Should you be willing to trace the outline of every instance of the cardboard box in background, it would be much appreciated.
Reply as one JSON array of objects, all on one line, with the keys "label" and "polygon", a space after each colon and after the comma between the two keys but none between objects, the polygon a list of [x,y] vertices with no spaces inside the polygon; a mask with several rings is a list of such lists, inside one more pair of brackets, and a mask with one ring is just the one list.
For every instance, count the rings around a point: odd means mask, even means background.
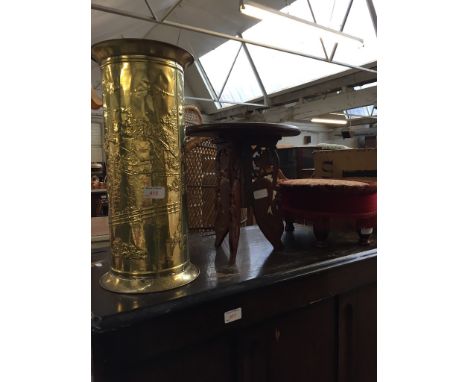
[{"label": "cardboard box in background", "polygon": [[314,178],[356,179],[360,179],[377,180],[377,149],[349,149],[345,150],[323,150],[314,152],[314,161],[315,167]]}]

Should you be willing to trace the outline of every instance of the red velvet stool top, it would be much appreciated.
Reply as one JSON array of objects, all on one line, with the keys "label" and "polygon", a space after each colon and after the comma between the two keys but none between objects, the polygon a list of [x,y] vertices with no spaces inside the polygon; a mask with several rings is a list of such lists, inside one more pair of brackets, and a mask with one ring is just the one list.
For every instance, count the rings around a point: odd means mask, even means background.
[{"label": "red velvet stool top", "polygon": [[377,210],[377,186],[376,182],[365,182],[349,180],[335,179],[309,179],[296,179],[284,180],[279,184],[281,196],[280,201],[281,209],[285,216],[298,217],[306,219],[316,217],[345,217],[366,218],[375,217]]}]

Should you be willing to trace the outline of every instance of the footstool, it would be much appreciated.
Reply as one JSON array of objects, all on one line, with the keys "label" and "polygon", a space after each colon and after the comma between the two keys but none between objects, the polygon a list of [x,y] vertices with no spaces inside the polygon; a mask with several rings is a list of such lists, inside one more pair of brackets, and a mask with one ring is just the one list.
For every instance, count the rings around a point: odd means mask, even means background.
[{"label": "footstool", "polygon": [[283,180],[279,183],[280,193],[280,210],[286,222],[286,232],[294,229],[293,222],[313,226],[315,236],[319,246],[324,245],[329,233],[331,219],[351,219],[355,221],[361,244],[368,244],[373,230],[376,225],[377,209],[377,183],[372,181],[367,182],[337,179],[320,179],[311,178],[307,179],[291,179]]}]

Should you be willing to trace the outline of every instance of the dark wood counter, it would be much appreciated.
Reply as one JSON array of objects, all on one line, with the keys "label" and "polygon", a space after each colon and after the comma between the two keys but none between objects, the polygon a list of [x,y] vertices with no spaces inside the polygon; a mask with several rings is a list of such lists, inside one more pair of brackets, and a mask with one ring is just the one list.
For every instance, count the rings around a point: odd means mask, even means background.
[{"label": "dark wood counter", "polygon": [[[108,268],[110,254],[107,249],[92,252],[92,319],[93,373],[96,381],[119,380],[123,381],[158,380],[178,381],[189,378],[193,381],[271,381],[307,380],[312,377],[319,381],[375,381],[376,353],[376,243],[364,248],[357,244],[357,234],[331,234],[328,248],[316,248],[311,227],[297,226],[296,232],[283,234],[284,250],[275,252],[256,226],[242,228],[236,266],[228,266],[229,247],[226,243],[214,250],[214,236],[191,235],[189,242],[191,261],[200,268],[200,276],[189,285],[167,292],[138,295],[115,294],[102,289],[98,283],[99,278]],[[225,324],[225,312],[241,309],[241,319]],[[313,352],[315,361],[299,361],[296,356]],[[298,378],[284,379],[286,374]]]}]

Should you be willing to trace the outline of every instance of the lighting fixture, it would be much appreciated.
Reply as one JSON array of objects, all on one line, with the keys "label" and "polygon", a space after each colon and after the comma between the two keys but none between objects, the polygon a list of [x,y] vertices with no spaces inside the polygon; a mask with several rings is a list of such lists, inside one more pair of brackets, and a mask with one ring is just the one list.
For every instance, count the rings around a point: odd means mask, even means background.
[{"label": "lighting fixture", "polygon": [[251,1],[241,1],[240,8],[241,13],[254,18],[262,20],[276,20],[280,23],[284,23],[285,19],[297,23],[301,23],[310,26],[311,31],[317,34],[317,36],[332,42],[342,42],[347,43],[352,42],[362,47],[364,43],[363,39],[329,28],[307,20],[291,15],[282,12]]},{"label": "lighting fixture", "polygon": [[313,118],[312,117],[311,122],[319,123],[332,124],[345,125],[349,122],[347,120],[337,119],[331,119],[317,118]]}]

